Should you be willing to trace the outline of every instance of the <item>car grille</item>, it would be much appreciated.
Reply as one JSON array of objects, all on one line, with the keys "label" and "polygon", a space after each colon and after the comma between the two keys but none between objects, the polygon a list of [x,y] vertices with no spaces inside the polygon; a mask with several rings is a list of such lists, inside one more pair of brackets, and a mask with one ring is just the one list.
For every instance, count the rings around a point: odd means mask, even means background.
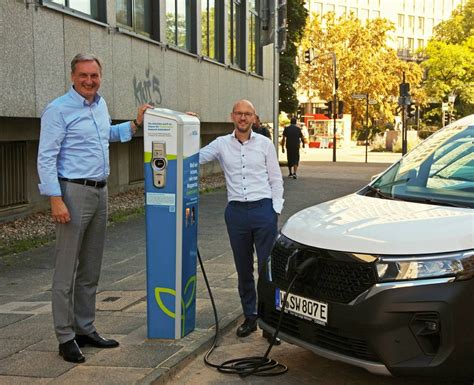
[{"label": "car grille", "polygon": [[[284,333],[304,341],[309,344],[352,357],[375,362],[381,362],[369,347],[365,339],[355,338],[341,333],[338,329],[327,326],[322,326],[315,323],[303,320],[296,317],[288,317],[284,315],[280,329]],[[265,306],[261,305],[260,310],[260,315],[263,321],[275,328],[278,323],[280,312]]]},{"label": "car grille", "polygon": [[294,273],[287,274],[287,265],[291,271],[291,265],[297,265],[308,258],[315,257],[317,262],[300,278],[296,280],[292,292],[301,295],[317,299],[342,303],[348,303],[376,283],[374,268],[373,264],[348,260],[337,260],[330,251],[300,246],[288,247],[277,242],[272,250],[271,263],[272,280],[281,288],[286,290]]}]

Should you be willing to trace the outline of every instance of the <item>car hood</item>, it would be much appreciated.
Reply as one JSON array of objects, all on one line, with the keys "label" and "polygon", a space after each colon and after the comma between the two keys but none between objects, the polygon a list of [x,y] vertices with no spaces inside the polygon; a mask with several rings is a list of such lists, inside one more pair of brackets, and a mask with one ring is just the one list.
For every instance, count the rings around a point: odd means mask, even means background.
[{"label": "car hood", "polygon": [[282,234],[294,241],[309,246],[333,250],[360,253],[399,255],[435,253],[464,250],[474,248],[474,209],[441,206],[368,197],[356,194],[346,196],[305,209],[292,216],[282,228]]}]

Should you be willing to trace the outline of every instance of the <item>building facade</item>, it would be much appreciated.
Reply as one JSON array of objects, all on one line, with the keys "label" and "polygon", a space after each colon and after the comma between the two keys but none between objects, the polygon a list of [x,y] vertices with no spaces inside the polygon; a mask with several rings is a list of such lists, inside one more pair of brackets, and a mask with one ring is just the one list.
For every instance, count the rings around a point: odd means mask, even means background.
[{"label": "building facade", "polygon": [[[230,132],[232,128],[229,117],[233,102],[241,97],[253,101],[263,121],[271,121],[273,114],[273,46],[269,45],[262,47],[260,43],[261,19],[258,0],[2,0],[0,7],[0,86],[3,91],[0,95],[0,222],[48,207],[48,200],[39,195],[36,163],[41,113],[49,102],[66,92],[70,86],[70,60],[78,52],[92,52],[103,60],[103,78],[100,94],[106,99],[112,120],[118,122],[134,119],[138,105],[148,102],[160,107],[183,111],[196,111],[201,117],[201,144],[205,145],[217,136]],[[130,143],[112,143],[110,149],[111,173],[109,183],[111,193],[123,191],[143,182],[143,136],[139,132]]]},{"label": "building facade", "polygon": [[323,14],[329,12],[333,12],[338,16],[352,12],[361,20],[380,18],[385,18],[393,22],[396,29],[390,35],[389,45],[398,50],[399,57],[408,59],[412,57],[418,49],[425,47],[433,32],[433,28],[442,21],[448,19],[451,15],[452,11],[460,4],[464,3],[466,0],[317,0],[307,0],[307,6],[310,13]]}]

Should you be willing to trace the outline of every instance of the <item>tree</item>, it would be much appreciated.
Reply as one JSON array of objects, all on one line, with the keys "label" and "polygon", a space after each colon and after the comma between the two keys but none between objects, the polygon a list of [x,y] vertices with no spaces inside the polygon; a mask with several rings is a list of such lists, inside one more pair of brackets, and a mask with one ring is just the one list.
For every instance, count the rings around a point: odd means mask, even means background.
[{"label": "tree", "polygon": [[280,111],[284,111],[288,113],[296,113],[298,106],[298,102],[294,85],[298,77],[299,69],[295,59],[298,55],[298,47],[303,35],[308,12],[304,5],[305,0],[287,0],[287,22],[288,26],[287,35],[287,46],[286,51],[281,54],[279,62],[280,70],[279,83],[280,81],[279,92],[280,100],[279,107]]},{"label": "tree", "polygon": [[474,0],[468,0],[464,5],[460,4],[452,13],[450,18],[440,23],[434,27],[433,39],[435,40],[442,41],[449,44],[459,44],[467,40],[474,35]]},{"label": "tree", "polygon": [[[474,113],[474,0],[468,0],[464,5],[460,5],[452,14],[450,18],[435,26],[433,39],[428,44],[423,53],[427,59],[422,64],[427,74],[425,82],[426,90],[432,100],[436,100],[439,103],[448,101],[448,96],[456,97],[455,108],[460,116]],[[441,117],[439,109],[433,109],[430,115]]]},{"label": "tree", "polygon": [[365,103],[350,98],[352,94],[368,93],[370,99],[374,99],[378,103],[370,108],[371,119],[380,123],[393,122],[393,114],[397,105],[400,84],[404,72],[406,81],[411,84],[411,93],[420,102],[424,101],[423,91],[418,87],[422,77],[421,68],[415,63],[404,62],[398,58],[395,50],[387,46],[387,33],[394,29],[393,23],[385,19],[369,19],[364,24],[352,13],[336,18],[333,12],[321,16],[315,14],[309,19],[301,45],[301,56],[306,49],[313,49],[315,58],[311,64],[302,64],[298,83],[299,87],[311,97],[316,96],[323,100],[328,100],[332,98],[333,88],[333,69],[331,57],[328,53],[334,52],[337,59],[337,75],[339,82],[338,98],[345,102],[345,111],[351,111],[355,127],[361,128],[361,124],[365,121]]}]

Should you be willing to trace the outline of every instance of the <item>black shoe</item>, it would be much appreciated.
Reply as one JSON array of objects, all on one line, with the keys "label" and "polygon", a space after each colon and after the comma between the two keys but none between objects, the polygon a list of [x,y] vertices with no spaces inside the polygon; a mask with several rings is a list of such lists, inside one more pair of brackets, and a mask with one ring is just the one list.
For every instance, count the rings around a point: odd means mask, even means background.
[{"label": "black shoe", "polygon": [[238,337],[245,337],[249,335],[253,332],[257,330],[257,319],[252,319],[246,318],[243,324],[237,329],[236,333]]},{"label": "black shoe", "polygon": [[[268,342],[271,343],[273,339],[273,334],[270,333],[264,330],[262,333],[262,337],[267,339]],[[281,339],[277,337],[275,340],[274,345],[281,345]]]},{"label": "black shoe", "polygon": [[65,361],[76,363],[81,363],[85,362],[85,357],[74,339],[60,344],[59,345],[59,355],[63,357]]},{"label": "black shoe", "polygon": [[79,347],[83,347],[87,345],[99,348],[114,348],[119,346],[119,343],[115,340],[111,339],[107,339],[99,335],[96,331],[88,335],[76,335],[75,339]]},{"label": "black shoe", "polygon": [[295,174],[292,175],[293,179],[297,179],[297,175]]}]

